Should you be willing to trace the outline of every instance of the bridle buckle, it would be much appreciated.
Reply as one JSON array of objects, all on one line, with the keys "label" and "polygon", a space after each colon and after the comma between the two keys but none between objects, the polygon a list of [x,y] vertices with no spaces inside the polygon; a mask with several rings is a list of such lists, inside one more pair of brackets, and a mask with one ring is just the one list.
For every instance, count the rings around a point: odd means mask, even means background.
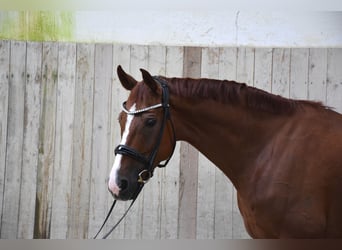
[{"label": "bridle buckle", "polygon": [[152,176],[152,173],[146,169],[145,169],[141,171],[138,176],[138,183],[141,183],[146,184]]}]

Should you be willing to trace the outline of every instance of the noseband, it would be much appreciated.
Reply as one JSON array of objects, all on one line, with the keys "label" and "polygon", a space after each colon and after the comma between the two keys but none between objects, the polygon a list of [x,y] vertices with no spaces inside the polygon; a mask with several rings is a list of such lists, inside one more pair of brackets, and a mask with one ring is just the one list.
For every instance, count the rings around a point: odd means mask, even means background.
[{"label": "noseband", "polygon": [[[123,219],[131,208],[142,189],[144,185],[153,175],[154,165],[155,159],[159,150],[162,138],[167,122],[168,120],[171,125],[173,135],[173,146],[171,154],[168,158],[163,164],[160,163],[156,166],[161,167],[165,167],[170,160],[174,152],[176,144],[176,139],[174,127],[173,123],[170,117],[169,102],[169,90],[166,81],[154,75],[154,80],[161,85],[162,89],[162,98],[161,103],[141,109],[135,111],[131,111],[127,110],[125,101],[122,106],[123,110],[127,115],[131,115],[135,116],[148,111],[159,108],[163,108],[163,117],[161,125],[155,145],[152,151],[148,157],[147,157],[136,150],[126,145],[120,144],[115,149],[115,155],[120,154],[131,158],[144,165],[144,169],[138,174],[137,182],[140,184],[136,192],[130,205],[123,215],[118,221],[111,229],[102,239],[106,239],[111,233],[119,224]],[[115,205],[117,200],[114,201],[101,227],[97,233],[94,238],[95,239],[101,231],[106,223]]]},{"label": "noseband", "polygon": [[155,81],[161,85],[162,89],[162,99],[161,103],[141,109],[133,111],[129,111],[126,107],[126,102],[124,102],[122,106],[123,110],[127,115],[131,115],[135,116],[146,112],[150,110],[161,108],[163,109],[163,117],[161,125],[155,145],[152,151],[148,157],[147,157],[136,150],[126,145],[121,144],[116,147],[115,151],[115,155],[119,154],[127,156],[143,164],[145,168],[139,173],[138,178],[138,183],[145,183],[153,176],[153,172],[155,159],[159,150],[160,145],[167,122],[169,120],[172,128],[173,136],[173,147],[171,155],[168,158],[163,164],[160,163],[156,166],[161,167],[165,167],[168,163],[172,156],[174,151],[176,142],[174,128],[172,121],[170,118],[169,101],[169,92],[168,87],[166,82],[158,77],[153,77]]}]

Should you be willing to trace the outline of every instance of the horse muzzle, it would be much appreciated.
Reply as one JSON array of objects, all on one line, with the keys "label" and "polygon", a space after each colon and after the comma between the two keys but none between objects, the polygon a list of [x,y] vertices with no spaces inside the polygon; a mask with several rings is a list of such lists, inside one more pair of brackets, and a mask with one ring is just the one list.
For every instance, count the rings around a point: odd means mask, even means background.
[{"label": "horse muzzle", "polygon": [[115,180],[110,179],[108,183],[108,189],[113,196],[115,200],[121,200],[125,201],[129,200],[134,199],[135,195],[136,194],[140,184],[137,179],[132,179],[128,178],[118,175],[115,179]]}]

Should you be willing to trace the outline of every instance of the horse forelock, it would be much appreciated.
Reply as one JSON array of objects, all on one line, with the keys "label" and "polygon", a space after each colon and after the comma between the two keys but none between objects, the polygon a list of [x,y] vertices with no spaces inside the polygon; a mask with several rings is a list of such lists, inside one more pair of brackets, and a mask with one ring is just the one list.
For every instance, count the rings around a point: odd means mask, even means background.
[{"label": "horse forelock", "polygon": [[137,107],[137,109],[142,108],[147,106],[156,104],[154,99],[157,99],[161,97],[156,96],[147,85],[142,82],[139,82],[132,90],[129,96],[129,98],[130,102],[135,103],[136,103]]}]

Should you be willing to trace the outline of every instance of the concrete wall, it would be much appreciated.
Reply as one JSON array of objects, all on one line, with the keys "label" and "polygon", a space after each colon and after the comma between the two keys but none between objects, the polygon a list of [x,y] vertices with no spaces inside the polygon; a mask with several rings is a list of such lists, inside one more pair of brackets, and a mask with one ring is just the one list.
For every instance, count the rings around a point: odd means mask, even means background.
[{"label": "concrete wall", "polygon": [[342,12],[309,12],[299,11],[295,12],[247,11],[231,11],[223,10],[194,11],[188,10],[176,10],[172,11],[162,10],[129,10],[125,9],[106,11],[92,11],[44,12],[33,11],[29,12],[10,12],[4,11],[0,12],[0,39],[44,41],[103,42],[149,45],[155,44],[166,45],[196,46],[239,46],[262,47],[342,47]]}]

